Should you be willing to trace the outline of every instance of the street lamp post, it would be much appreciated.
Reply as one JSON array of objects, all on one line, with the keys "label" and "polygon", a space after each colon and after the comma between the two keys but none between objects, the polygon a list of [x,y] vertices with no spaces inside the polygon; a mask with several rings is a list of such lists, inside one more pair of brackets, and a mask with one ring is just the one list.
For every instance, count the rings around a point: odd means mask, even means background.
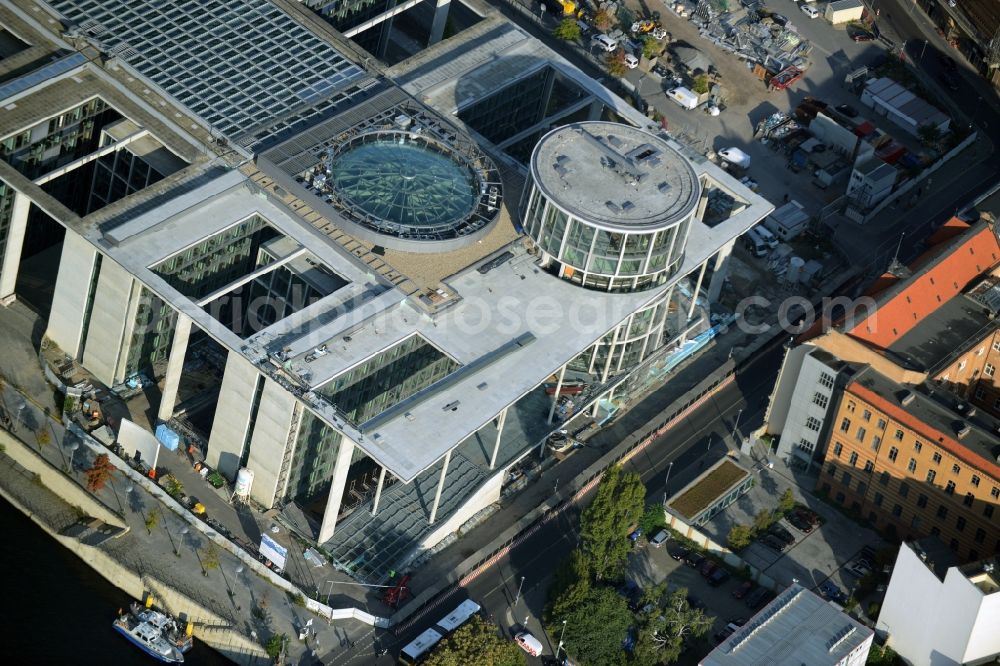
[{"label": "street lamp post", "polygon": [[555,656],[558,661],[561,652],[564,646],[564,636],[567,624],[567,620],[564,619],[562,622],[562,628]]},{"label": "street lamp post", "polygon": [[920,59],[921,63],[928,43],[928,39],[924,39],[923,42],[923,46],[921,52]]},{"label": "street lamp post", "polygon": [[665,483],[663,503],[663,507],[666,508],[668,495],[668,487],[670,474],[673,464],[672,460],[668,465],[667,473],[665,479]]},{"label": "street lamp post", "polygon": [[743,409],[741,408],[738,412],[735,422],[733,432],[733,437],[735,444],[739,447],[738,431],[739,423],[742,413]]},{"label": "street lamp post", "polygon": [[525,579],[524,575],[523,577],[522,575],[519,585],[516,597],[515,596],[514,604],[517,604],[519,600]]}]

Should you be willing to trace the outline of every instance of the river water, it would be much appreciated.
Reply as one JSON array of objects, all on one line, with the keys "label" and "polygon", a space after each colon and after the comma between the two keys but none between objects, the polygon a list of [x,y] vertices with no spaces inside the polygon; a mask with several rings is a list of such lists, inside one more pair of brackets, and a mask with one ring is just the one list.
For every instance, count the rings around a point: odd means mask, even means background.
[{"label": "river water", "polygon": [[[63,548],[16,508],[0,498],[0,529],[4,547],[0,549],[0,576],[4,581],[0,604],[3,626],[0,632],[0,662],[11,664],[148,666],[159,662],[147,656],[111,628],[118,608],[125,608],[132,600],[93,571],[72,553]],[[196,640],[194,647],[185,656],[185,664],[202,665],[221,665],[233,663]]]}]

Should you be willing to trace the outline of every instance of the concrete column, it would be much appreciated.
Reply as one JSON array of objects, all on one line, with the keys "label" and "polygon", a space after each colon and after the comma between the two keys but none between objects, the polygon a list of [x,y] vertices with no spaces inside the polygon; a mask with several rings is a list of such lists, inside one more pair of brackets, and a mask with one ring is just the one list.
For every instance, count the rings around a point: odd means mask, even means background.
[{"label": "concrete column", "polygon": [[178,313],[175,325],[171,347],[157,416],[160,421],[167,421],[171,418],[175,406],[179,382],[181,377],[190,334],[192,325],[192,319],[184,313]]},{"label": "concrete column", "polygon": [[6,246],[4,251],[2,267],[0,267],[0,303],[4,306],[10,305],[16,299],[15,292],[16,282],[31,202],[27,195],[20,192],[15,192]]},{"label": "concrete column", "polygon": [[450,460],[451,450],[450,450],[445,454],[444,462],[433,502],[429,525],[433,525],[436,519],[440,501]]},{"label": "concrete column", "polygon": [[[539,113],[535,121],[536,123],[544,121],[545,119],[554,85],[555,71],[553,68],[548,68],[545,83],[539,104]],[[571,225],[567,224],[567,232]]]},{"label": "concrete column", "polygon": [[686,321],[683,326],[681,336],[677,344],[682,344],[686,341],[689,324],[692,318],[697,305],[697,301],[700,291],[707,265],[710,258],[701,265],[695,289],[693,293],[687,315]]},{"label": "concrete column", "polygon": [[428,47],[434,45],[442,40],[448,16],[450,5],[450,0],[436,0],[436,5],[428,43]]},{"label": "concrete column", "polygon": [[371,510],[372,516],[376,515],[378,508],[386,474],[386,467],[381,467],[376,491]]},{"label": "concrete column", "polygon": [[554,414],[554,412],[559,400],[559,396],[564,378],[566,367],[564,364],[561,368],[557,378],[556,391],[554,395],[548,416],[547,423],[552,425]]},{"label": "concrete column", "polygon": [[318,543],[322,544],[327,541],[334,535],[337,518],[341,506],[351,460],[353,455],[354,443],[345,437],[340,442],[334,467],[333,476],[327,502],[318,537]]},{"label": "concrete column", "polygon": [[609,374],[612,360],[614,357],[615,352],[620,333],[623,327],[627,326],[627,322],[617,325],[614,331],[608,354],[602,374],[601,381],[602,384],[607,381]]},{"label": "concrete column", "polygon": [[504,426],[509,406],[501,412],[498,418],[497,429],[497,433],[495,442],[490,462],[490,467],[491,471],[495,467]]},{"label": "concrete column", "polygon": [[590,106],[587,121],[593,121],[600,120],[603,112],[604,106],[603,102],[599,99],[595,98]]},{"label": "concrete column", "polygon": [[717,301],[719,297],[726,278],[728,274],[729,261],[736,241],[734,238],[721,247],[717,254],[712,279],[711,277],[708,293],[709,302],[713,303]]}]

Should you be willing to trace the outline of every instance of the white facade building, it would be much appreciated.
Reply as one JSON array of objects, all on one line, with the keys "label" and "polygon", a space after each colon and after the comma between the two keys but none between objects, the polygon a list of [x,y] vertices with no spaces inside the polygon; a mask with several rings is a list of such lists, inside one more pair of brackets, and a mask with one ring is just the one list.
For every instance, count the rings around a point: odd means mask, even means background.
[{"label": "white facade building", "polygon": [[935,538],[901,544],[876,627],[880,635],[885,634],[889,645],[912,666],[957,666],[961,664],[973,665],[994,662],[1000,654],[1000,572],[996,568],[1000,561],[998,557],[955,567],[953,553]]}]

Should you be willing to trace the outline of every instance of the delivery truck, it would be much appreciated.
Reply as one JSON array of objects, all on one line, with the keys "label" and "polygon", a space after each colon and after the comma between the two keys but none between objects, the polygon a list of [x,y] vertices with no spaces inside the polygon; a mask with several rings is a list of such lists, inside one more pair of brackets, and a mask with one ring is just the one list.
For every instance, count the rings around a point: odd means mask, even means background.
[{"label": "delivery truck", "polygon": [[699,104],[699,96],[685,87],[676,87],[668,90],[667,95],[668,97],[683,108],[689,110],[695,109]]}]

